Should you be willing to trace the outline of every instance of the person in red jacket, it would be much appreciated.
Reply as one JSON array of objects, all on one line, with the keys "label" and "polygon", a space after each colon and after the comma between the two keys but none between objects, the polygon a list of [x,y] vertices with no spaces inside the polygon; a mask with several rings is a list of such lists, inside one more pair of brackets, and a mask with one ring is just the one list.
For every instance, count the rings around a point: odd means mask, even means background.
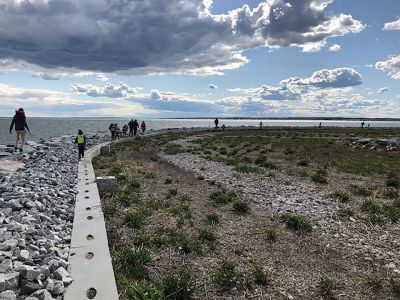
[{"label": "person in red jacket", "polygon": [[146,129],[146,125],[144,121],[142,121],[141,126],[142,134],[144,134]]},{"label": "person in red jacket", "polygon": [[[15,151],[16,150],[20,150],[21,153],[23,151],[23,147],[25,143],[26,135],[26,129],[29,133],[30,131],[26,121],[26,117],[23,108],[19,108],[15,113],[14,118],[13,116],[12,122],[10,126],[10,134],[12,134],[12,131],[15,125],[16,137]],[[18,147],[19,142],[20,140],[20,147]]]}]

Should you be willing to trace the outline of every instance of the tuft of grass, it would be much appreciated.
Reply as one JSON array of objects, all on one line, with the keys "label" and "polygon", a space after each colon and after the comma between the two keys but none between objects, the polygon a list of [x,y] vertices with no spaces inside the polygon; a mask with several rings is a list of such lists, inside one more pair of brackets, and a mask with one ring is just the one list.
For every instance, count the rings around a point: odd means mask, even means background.
[{"label": "tuft of grass", "polygon": [[362,196],[367,197],[372,195],[374,193],[368,188],[357,185],[351,185],[351,189],[354,195]]},{"label": "tuft of grass", "polygon": [[118,176],[121,172],[122,174],[122,170],[121,166],[117,165],[115,165],[108,171],[107,175],[110,176]]},{"label": "tuft of grass", "polygon": [[193,295],[196,290],[196,285],[193,277],[187,269],[183,269],[176,275],[170,274],[165,276],[163,279],[160,287],[163,293],[163,299],[180,300],[187,300],[192,299]]},{"label": "tuft of grass", "polygon": [[230,289],[239,285],[242,279],[242,274],[238,273],[235,269],[237,265],[235,262],[227,260],[222,260],[224,261],[220,262],[219,267],[215,275],[214,274],[214,279],[217,284],[226,289]]},{"label": "tuft of grass", "polygon": [[157,247],[160,248],[168,243],[168,237],[166,235],[160,234],[156,234],[151,241],[152,244]]},{"label": "tuft of grass", "polygon": [[232,202],[232,201],[236,196],[234,192],[233,191],[229,191],[229,192],[224,189],[220,189],[215,191],[210,194],[210,199],[215,201],[216,203],[221,204],[226,204]]},{"label": "tuft of grass", "polygon": [[117,210],[117,205],[114,203],[106,202],[105,204],[104,202],[102,209],[103,207],[103,212],[106,219],[108,219],[116,214]]},{"label": "tuft of grass", "polygon": [[146,179],[152,179],[156,177],[154,173],[150,172],[146,172],[144,176]]},{"label": "tuft of grass", "polygon": [[320,293],[323,299],[332,299],[333,297],[333,293],[334,285],[332,280],[326,276],[323,276],[320,280],[319,287]]},{"label": "tuft of grass", "polygon": [[135,282],[127,287],[126,292],[126,298],[128,299],[143,300],[156,300],[163,299],[163,292],[158,289],[159,288],[152,287],[149,283],[145,282]]},{"label": "tuft of grass", "polygon": [[151,241],[151,237],[147,234],[142,232],[138,234],[133,237],[133,241],[134,245],[138,246],[142,246],[149,245]]},{"label": "tuft of grass", "polygon": [[328,182],[327,175],[328,177],[327,171],[324,169],[318,168],[315,172],[311,177],[312,181],[317,182],[315,183],[327,184]]},{"label": "tuft of grass", "polygon": [[353,217],[354,215],[354,211],[350,208],[342,208],[344,209],[340,209],[338,213],[339,213],[340,216],[345,217]]},{"label": "tuft of grass", "polygon": [[345,203],[349,202],[350,198],[349,194],[343,191],[336,191],[332,193],[329,195],[333,198],[335,198],[337,199],[344,203]]},{"label": "tuft of grass", "polygon": [[143,226],[144,221],[149,215],[150,214],[148,210],[143,208],[141,208],[136,211],[128,211],[125,215],[125,221],[128,227],[139,229]]},{"label": "tuft of grass", "polygon": [[262,173],[262,171],[259,167],[247,164],[238,164],[240,165],[236,165],[234,169],[235,169],[235,171],[242,173]]},{"label": "tuft of grass", "polygon": [[166,146],[164,150],[165,153],[170,155],[174,155],[185,152],[185,150],[182,146],[175,144],[170,144]]},{"label": "tuft of grass", "polygon": [[309,160],[305,159],[303,159],[299,161],[298,164],[299,166],[304,167],[308,166],[309,164]]},{"label": "tuft of grass", "polygon": [[266,286],[269,282],[268,276],[261,266],[256,262],[253,262],[252,264],[253,270],[253,272],[254,282],[257,284]]},{"label": "tuft of grass", "polygon": [[386,181],[386,185],[387,187],[400,188],[400,177],[399,175],[394,173],[390,173],[387,178]]},{"label": "tuft of grass", "polygon": [[172,184],[173,180],[174,179],[168,178],[166,178],[164,182],[166,184]]},{"label": "tuft of grass", "polygon": [[208,213],[206,217],[207,219],[210,223],[215,224],[219,223],[219,215],[215,213],[210,213],[209,215]]},{"label": "tuft of grass", "polygon": [[266,237],[267,235],[268,240],[275,241],[277,237],[277,233],[275,229],[268,229],[265,231]]},{"label": "tuft of grass", "polygon": [[239,213],[248,213],[250,210],[251,209],[248,203],[244,201],[238,200],[234,202],[233,205],[234,210]]},{"label": "tuft of grass", "polygon": [[303,216],[291,214],[289,213],[285,213],[281,215],[281,219],[285,222],[288,228],[292,229],[301,233],[305,232],[311,232],[312,228],[311,221],[307,218]]},{"label": "tuft of grass", "polygon": [[172,188],[168,189],[166,198],[169,199],[177,195],[178,193],[178,192],[177,188]]},{"label": "tuft of grass", "polygon": [[116,261],[119,269],[127,276],[132,279],[141,280],[148,278],[148,270],[145,265],[147,263],[151,261],[152,257],[150,252],[146,249],[142,247],[143,248],[124,250],[117,254]]},{"label": "tuft of grass", "polygon": [[383,196],[390,199],[394,199],[399,197],[399,192],[394,188],[388,188],[390,189],[386,189],[383,193]]},{"label": "tuft of grass", "polygon": [[201,241],[205,241],[212,242],[216,241],[216,237],[213,231],[210,230],[206,228],[202,228],[200,229],[199,230],[199,238]]}]

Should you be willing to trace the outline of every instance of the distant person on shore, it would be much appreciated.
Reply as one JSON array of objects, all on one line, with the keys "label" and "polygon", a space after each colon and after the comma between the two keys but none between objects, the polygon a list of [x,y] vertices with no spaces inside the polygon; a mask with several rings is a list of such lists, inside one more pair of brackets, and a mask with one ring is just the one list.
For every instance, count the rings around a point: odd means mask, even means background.
[{"label": "distant person on shore", "polygon": [[261,130],[263,125],[262,121],[260,121],[259,126],[260,131]]},{"label": "distant person on shore", "polygon": [[322,128],[322,122],[320,122],[318,127],[321,128]]},{"label": "distant person on shore", "polygon": [[370,128],[370,123],[368,123],[367,128]]},{"label": "distant person on shore", "polygon": [[84,158],[84,154],[86,142],[86,138],[81,129],[80,130],[79,128],[77,137],[75,138],[75,142],[78,146],[78,151],[79,161],[82,158]]},{"label": "distant person on shore", "polygon": [[122,131],[122,137],[124,138],[128,137],[127,136],[128,127],[127,124],[124,124]]},{"label": "distant person on shore", "polygon": [[226,127],[224,123],[221,127],[223,131],[224,131]]},{"label": "distant person on shore", "polygon": [[136,137],[139,125],[137,120],[135,119],[133,123],[133,133],[135,137]]},{"label": "distant person on shore", "polygon": [[119,126],[120,125],[114,124],[116,125],[115,138],[119,140],[121,135],[121,130]]},{"label": "distant person on shore", "polygon": [[[12,131],[15,124],[16,137],[16,141],[15,148],[16,152],[19,148],[20,153],[21,151],[22,153],[25,142],[26,136],[26,129],[29,133],[30,131],[26,121],[26,117],[23,108],[19,108],[15,113],[10,126],[10,134],[12,134]],[[20,141],[20,145],[18,148],[19,140]]]},{"label": "distant person on shore", "polygon": [[141,126],[140,125],[142,132],[142,134],[144,134],[146,130],[146,126],[145,121],[142,121]]},{"label": "distant person on shore", "polygon": [[363,120],[361,123],[361,128],[364,128],[365,126],[365,122]]},{"label": "distant person on shore", "polygon": [[217,117],[214,121],[215,125],[215,129],[219,128],[218,127],[219,121]]},{"label": "distant person on shore", "polygon": [[111,133],[112,140],[116,139],[115,138],[115,133],[117,128],[117,124],[111,123],[109,127],[109,129]]},{"label": "distant person on shore", "polygon": [[134,121],[135,120],[131,119],[128,124],[129,128],[129,137],[133,137],[134,123]]}]

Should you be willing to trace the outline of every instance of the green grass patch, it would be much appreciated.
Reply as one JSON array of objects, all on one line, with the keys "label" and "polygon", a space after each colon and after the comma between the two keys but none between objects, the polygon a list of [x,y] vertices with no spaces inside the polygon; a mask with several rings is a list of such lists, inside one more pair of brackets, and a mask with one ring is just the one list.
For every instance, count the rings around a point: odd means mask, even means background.
[{"label": "green grass patch", "polygon": [[117,268],[122,271],[124,275],[128,276],[131,279],[142,280],[148,278],[148,270],[145,264],[151,261],[152,257],[150,252],[146,249],[142,247],[143,248],[124,250],[118,253],[116,258]]},{"label": "green grass patch", "polygon": [[222,189],[214,191],[210,194],[210,199],[215,201],[216,203],[221,204],[226,204],[232,202],[234,198],[235,200],[236,194],[232,191],[226,191],[225,189]]},{"label": "green grass patch", "polygon": [[234,287],[237,287],[241,283],[243,275],[239,273],[235,270],[237,265],[235,262],[227,260],[222,260],[224,261],[220,262],[219,267],[214,277],[215,282],[220,286],[225,289],[230,289]]},{"label": "green grass patch", "polygon": [[213,224],[215,224],[219,223],[219,219],[220,219],[218,214],[214,213],[209,213],[211,214],[207,214],[206,217],[207,221]]},{"label": "green grass patch", "polygon": [[281,219],[286,223],[287,227],[298,232],[303,233],[311,232],[312,228],[311,221],[307,218],[303,216],[299,215],[295,215],[290,213],[285,213],[281,215]]},{"label": "green grass patch", "polygon": [[348,193],[344,191],[341,191],[337,190],[330,194],[330,197],[337,199],[342,202],[345,203],[349,202],[350,201],[350,197]]},{"label": "green grass patch", "polygon": [[133,228],[138,229],[142,228],[143,225],[145,220],[150,214],[149,210],[148,210],[144,208],[139,208],[138,210],[134,211],[129,211],[125,214],[125,218],[124,219],[127,226]]},{"label": "green grass patch", "polygon": [[239,213],[248,213],[250,210],[251,209],[249,204],[247,202],[240,200],[238,200],[234,202],[233,205],[234,210]]}]

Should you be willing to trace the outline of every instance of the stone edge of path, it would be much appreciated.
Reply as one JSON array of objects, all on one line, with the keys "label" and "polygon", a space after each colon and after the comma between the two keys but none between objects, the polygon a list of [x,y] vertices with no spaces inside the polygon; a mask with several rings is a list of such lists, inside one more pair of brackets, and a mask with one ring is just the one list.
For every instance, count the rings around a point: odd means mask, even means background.
[{"label": "stone edge of path", "polygon": [[92,163],[92,159],[100,154],[101,147],[112,144],[112,142],[107,142],[98,145],[88,150],[85,154],[85,158],[78,162],[78,179],[73,228],[69,259],[71,270],[70,275],[73,281],[66,291],[64,298],[66,300],[102,299],[113,300],[118,300],[118,294],[110,255],[104,218],[94,170]]}]

